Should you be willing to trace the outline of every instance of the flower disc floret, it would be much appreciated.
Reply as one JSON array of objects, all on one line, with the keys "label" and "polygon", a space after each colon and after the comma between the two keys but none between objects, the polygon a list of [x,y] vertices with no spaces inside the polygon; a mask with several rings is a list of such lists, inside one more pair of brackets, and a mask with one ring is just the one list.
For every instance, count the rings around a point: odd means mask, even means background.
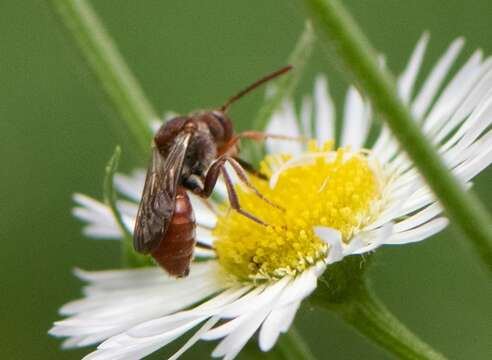
[{"label": "flower disc floret", "polygon": [[243,186],[236,186],[242,208],[268,224],[266,227],[234,211],[225,211],[219,218],[214,233],[216,239],[215,246],[220,263],[229,273],[242,280],[275,280],[287,275],[295,276],[314,264],[325,259],[330,247],[315,235],[313,230],[315,226],[326,226],[337,230],[341,233],[344,242],[348,242],[359,229],[375,219],[381,194],[381,183],[366,154],[362,151],[352,152],[348,149],[341,148],[336,151],[327,150],[326,145],[324,149],[311,149],[299,163],[285,155],[265,158],[261,166],[262,172],[271,178],[269,182],[257,179],[252,180],[261,194],[279,207],[274,207]]}]

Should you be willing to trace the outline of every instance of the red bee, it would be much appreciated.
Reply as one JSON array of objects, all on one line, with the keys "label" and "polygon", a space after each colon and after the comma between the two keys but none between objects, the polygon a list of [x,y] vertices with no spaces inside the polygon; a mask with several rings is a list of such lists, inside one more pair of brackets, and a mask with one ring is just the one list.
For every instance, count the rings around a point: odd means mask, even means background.
[{"label": "red bee", "polygon": [[253,167],[237,157],[237,143],[241,136],[259,141],[267,137],[286,138],[252,131],[235,134],[232,122],[226,113],[231,104],[260,85],[290,70],[292,66],[287,66],[260,79],[231,98],[219,109],[194,113],[187,116],[176,117],[161,126],[154,138],[151,162],[147,172],[143,193],[138,212],[134,232],[134,247],[136,251],[146,254],[150,253],[157,262],[172,276],[183,277],[188,275],[195,244],[195,220],[187,190],[203,198],[207,198],[211,195],[220,174],[223,176],[227,189],[231,207],[243,215],[260,224],[265,225],[262,221],[241,208],[230,177],[224,166],[228,162],[241,181],[252,189],[259,196],[268,202],[249,182],[243,168],[255,174]]}]

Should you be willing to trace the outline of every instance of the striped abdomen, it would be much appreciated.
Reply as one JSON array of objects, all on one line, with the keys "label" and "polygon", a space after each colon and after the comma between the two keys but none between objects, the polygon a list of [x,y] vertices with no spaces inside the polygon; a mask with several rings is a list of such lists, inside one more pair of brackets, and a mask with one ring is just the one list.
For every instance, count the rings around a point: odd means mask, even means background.
[{"label": "striped abdomen", "polygon": [[183,277],[188,275],[189,271],[189,267],[192,259],[195,242],[195,220],[191,203],[184,187],[178,187],[176,195],[176,201],[173,216],[166,233],[164,237],[157,248],[150,253],[154,258],[171,276]]}]

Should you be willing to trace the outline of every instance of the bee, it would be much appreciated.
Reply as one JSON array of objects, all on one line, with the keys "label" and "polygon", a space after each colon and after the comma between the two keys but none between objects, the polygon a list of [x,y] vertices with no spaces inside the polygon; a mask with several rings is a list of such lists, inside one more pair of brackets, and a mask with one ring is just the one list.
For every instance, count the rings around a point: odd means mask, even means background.
[{"label": "bee", "polygon": [[137,252],[151,255],[158,264],[172,276],[183,277],[188,275],[196,242],[195,229],[196,225],[192,206],[187,191],[191,192],[205,199],[211,196],[220,175],[224,178],[231,208],[261,225],[266,225],[263,221],[241,208],[230,176],[225,166],[227,162],[237,175],[239,180],[256,193],[259,197],[275,206],[260,194],[249,181],[245,170],[261,177],[250,164],[238,157],[238,142],[241,137],[259,141],[268,138],[287,138],[282,136],[269,135],[261,132],[249,131],[235,134],[232,121],[227,114],[230,105],[259,86],[289,71],[292,67],[286,66],[260,79],[247,87],[231,98],[220,108],[176,117],[163,124],[156,133],[153,140],[151,161],[147,171],[142,197],[137,215],[134,233],[134,247]]}]

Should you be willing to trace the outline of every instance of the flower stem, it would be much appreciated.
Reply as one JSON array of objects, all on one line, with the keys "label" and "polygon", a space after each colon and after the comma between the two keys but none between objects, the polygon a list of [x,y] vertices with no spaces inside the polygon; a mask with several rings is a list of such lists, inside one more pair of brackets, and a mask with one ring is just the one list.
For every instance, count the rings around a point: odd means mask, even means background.
[{"label": "flower stem", "polygon": [[299,81],[312,52],[314,46],[315,40],[314,32],[311,23],[307,21],[303,32],[299,38],[294,48],[288,58],[287,63],[293,66],[293,70],[288,74],[278,79],[273,86],[273,95],[267,97],[259,110],[253,126],[255,130],[264,131],[267,124],[273,114],[287,97],[288,99],[296,87]]},{"label": "flower stem", "polygon": [[101,84],[116,110],[125,122],[130,132],[134,137],[143,154],[147,154],[150,148],[150,143],[152,135],[150,128],[150,120],[158,118],[154,110],[145,96],[142,89],[123,59],[114,42],[107,32],[89,3],[84,0],[49,0],[50,7],[58,16],[75,41],[87,64]]},{"label": "flower stem", "polygon": [[377,298],[371,290],[366,278],[367,270],[372,262],[372,255],[363,255],[356,255],[347,256],[341,261],[329,265],[324,273],[319,279],[319,283],[315,293],[311,295],[310,300],[316,306],[333,312],[350,324],[362,334],[391,353],[402,359],[428,359],[435,360],[445,358],[421,340],[402,324]]},{"label": "flower stem", "polygon": [[314,360],[316,359],[302,337],[294,326],[291,326],[288,332],[282,336],[279,340],[278,346],[279,352],[284,360],[296,360],[300,359],[307,360]]},{"label": "flower stem", "polygon": [[[293,70],[289,73],[283,76],[270,85],[271,95],[270,93],[265,98],[253,122],[252,130],[264,131],[270,119],[276,110],[280,107],[283,102],[291,96],[301,78],[312,53],[315,42],[315,35],[311,23],[306,21],[303,32],[298,39],[295,46],[287,59],[287,64],[293,65]],[[265,149],[263,144],[255,143],[247,143],[241,150],[242,156],[248,159],[254,164],[258,164],[265,156]]]},{"label": "flower stem", "polygon": [[380,68],[376,55],[369,42],[351,16],[338,0],[304,0],[314,21],[315,28],[326,45],[333,45],[338,54],[343,60],[348,69],[358,82],[359,86],[366,92],[375,108],[382,116],[385,121],[438,198],[450,218],[463,232],[467,237],[475,250],[487,267],[492,273],[492,219],[484,207],[472,193],[466,193],[462,185],[451,173],[441,159],[436,150],[421,132],[406,106],[400,101],[393,76],[388,72]]},{"label": "flower stem", "polygon": [[366,289],[349,302],[340,306],[338,314],[346,321],[362,334],[401,359],[410,359],[414,360],[418,359],[441,360],[446,358],[417,337],[398,320],[379,300],[372,292]]},{"label": "flower stem", "polygon": [[[126,64],[117,47],[89,3],[85,0],[48,0],[54,13],[58,15],[65,27],[72,36],[85,61],[97,79],[116,110],[124,121],[128,130],[133,136],[142,154],[146,156],[150,148],[152,136],[150,122],[158,117],[133,74]],[[104,184],[104,194],[105,202],[110,208],[122,232],[122,257],[124,266],[136,267],[149,265],[149,259],[134,252],[132,242],[132,234],[128,231],[116,206],[116,198],[113,187],[113,178],[118,162],[121,150],[117,147],[113,156],[106,167],[106,176]]]},{"label": "flower stem", "polygon": [[112,156],[108,162],[105,169],[105,176],[103,186],[103,196],[105,204],[111,209],[114,218],[122,234],[121,238],[122,244],[121,243],[122,257],[122,265],[132,268],[151,265],[149,258],[136,253],[133,249],[133,236],[125,224],[122,216],[117,206],[117,200],[114,188],[114,176],[117,170],[121,153],[121,148],[117,146]]}]

